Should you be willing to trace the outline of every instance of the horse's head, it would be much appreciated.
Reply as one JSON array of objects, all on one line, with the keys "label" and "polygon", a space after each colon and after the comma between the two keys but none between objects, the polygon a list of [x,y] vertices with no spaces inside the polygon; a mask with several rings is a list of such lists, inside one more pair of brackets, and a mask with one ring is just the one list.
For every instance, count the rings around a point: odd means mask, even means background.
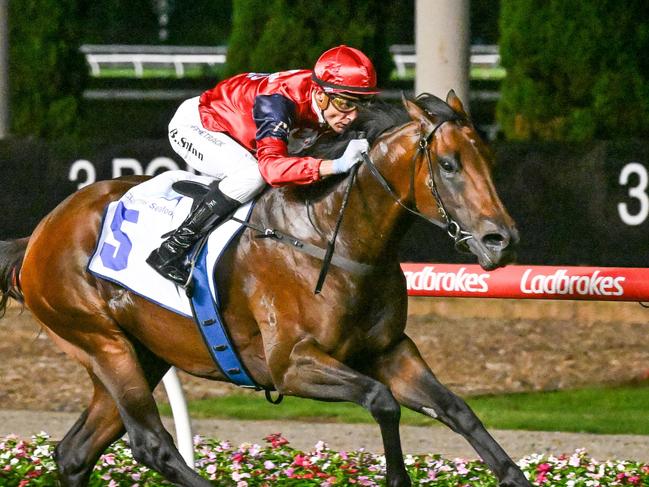
[{"label": "horse's head", "polygon": [[405,106],[412,121],[413,133],[418,139],[409,151],[414,162],[413,187],[410,204],[426,217],[446,227],[460,249],[468,250],[476,255],[481,266],[488,270],[502,266],[512,261],[515,256],[514,249],[519,239],[518,232],[513,221],[498,196],[492,178],[493,157],[469,120],[461,102],[454,92],[450,91],[445,102],[432,95],[422,95],[413,101],[404,99]]}]

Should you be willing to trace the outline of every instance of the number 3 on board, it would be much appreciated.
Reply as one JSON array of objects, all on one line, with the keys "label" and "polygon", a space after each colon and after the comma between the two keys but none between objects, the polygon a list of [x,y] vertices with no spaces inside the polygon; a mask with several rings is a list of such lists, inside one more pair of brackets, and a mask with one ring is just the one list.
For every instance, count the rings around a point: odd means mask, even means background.
[{"label": "number 3 on board", "polygon": [[631,162],[623,167],[619,177],[619,184],[623,186],[629,184],[630,175],[637,175],[637,185],[629,187],[628,193],[629,197],[638,201],[639,205],[639,210],[635,213],[630,213],[627,203],[624,202],[618,203],[618,212],[623,222],[628,225],[633,226],[640,225],[645,222],[649,214],[649,197],[647,190],[649,183],[649,176],[646,166],[636,162]]}]

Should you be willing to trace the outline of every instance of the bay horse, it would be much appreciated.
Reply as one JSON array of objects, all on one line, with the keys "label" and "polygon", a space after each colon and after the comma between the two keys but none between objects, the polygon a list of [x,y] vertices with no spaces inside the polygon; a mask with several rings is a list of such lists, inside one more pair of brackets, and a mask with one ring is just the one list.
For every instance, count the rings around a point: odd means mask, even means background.
[{"label": "bay horse", "polygon": [[[491,178],[492,156],[472,125],[458,97],[451,90],[445,101],[428,94],[403,102],[403,108],[379,104],[359,115],[355,129],[365,131],[372,146],[365,164],[360,165],[350,191],[345,190],[351,177],[332,177],[307,187],[288,186],[264,192],[255,206],[249,223],[280,230],[314,246],[324,247],[335,228],[343,199],[349,200],[339,230],[335,255],[358,266],[348,269],[333,264],[320,294],[312,290],[324,261],[272,240],[256,238],[255,231],[245,230],[221,259],[214,274],[221,292],[221,310],[235,348],[256,384],[283,394],[328,401],[349,401],[367,408],[380,427],[386,459],[386,484],[391,487],[412,485],[405,468],[399,434],[400,404],[440,421],[466,438],[498,478],[501,486],[531,486],[519,468],[490,435],[466,403],[439,382],[406,333],[407,292],[396,249],[415,213],[448,229],[458,244],[470,250],[486,270],[508,264],[519,237],[514,223],[499,198]],[[160,419],[152,391],[172,365],[191,374],[216,381],[226,377],[212,360],[195,323],[108,281],[94,277],[86,269],[97,240],[105,207],[143,179],[131,177],[95,183],[69,196],[40,222],[29,238],[0,243],[1,312],[10,296],[24,303],[55,343],[86,368],[95,390],[87,408],[54,450],[62,486],[85,486],[103,450],[127,431],[134,458],[179,486],[207,486],[212,485],[186,465]],[[352,130],[338,139],[317,141],[308,151],[332,158],[357,134]]]}]

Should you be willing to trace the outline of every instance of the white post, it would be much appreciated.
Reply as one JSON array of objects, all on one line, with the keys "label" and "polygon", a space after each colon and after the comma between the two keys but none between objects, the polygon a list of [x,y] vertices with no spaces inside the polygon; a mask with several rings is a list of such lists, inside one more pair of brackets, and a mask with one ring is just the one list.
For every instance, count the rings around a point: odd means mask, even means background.
[{"label": "white post", "polygon": [[470,27],[469,16],[469,0],[416,0],[416,78],[415,88],[416,94],[428,92],[444,99],[449,90],[454,89],[468,111],[469,104]]},{"label": "white post", "polygon": [[9,33],[8,30],[8,0],[0,0],[0,139],[7,137],[9,133],[9,91],[8,68]]},{"label": "white post", "polygon": [[163,382],[169,401],[172,411],[176,432],[178,447],[179,451],[187,464],[190,468],[194,468],[194,454],[193,437],[187,405],[179,378],[174,367],[172,367],[163,378]]}]

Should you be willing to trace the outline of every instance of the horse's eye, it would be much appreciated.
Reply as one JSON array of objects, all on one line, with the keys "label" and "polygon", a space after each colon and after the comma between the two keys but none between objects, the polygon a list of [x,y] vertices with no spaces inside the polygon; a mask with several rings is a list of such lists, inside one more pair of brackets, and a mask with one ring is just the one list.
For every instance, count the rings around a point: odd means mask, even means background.
[{"label": "horse's eye", "polygon": [[439,164],[442,170],[448,173],[452,173],[457,171],[458,167],[458,165],[456,161],[452,159],[443,157],[439,159]]}]

